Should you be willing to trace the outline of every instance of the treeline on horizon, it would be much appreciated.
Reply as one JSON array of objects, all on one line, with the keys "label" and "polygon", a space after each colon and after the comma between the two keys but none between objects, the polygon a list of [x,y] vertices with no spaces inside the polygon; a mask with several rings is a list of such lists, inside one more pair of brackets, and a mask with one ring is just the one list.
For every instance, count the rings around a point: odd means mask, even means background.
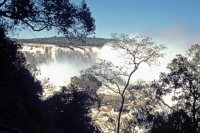
[{"label": "treeline on horizon", "polygon": [[85,40],[85,42],[83,42],[80,44],[75,44],[65,37],[58,37],[54,36],[54,37],[43,38],[39,38],[25,39],[12,39],[14,40],[21,44],[26,43],[30,43],[43,44],[47,44],[62,45],[76,45],[87,46],[91,46],[102,47],[102,46],[110,41],[110,39],[103,38],[87,37]]}]

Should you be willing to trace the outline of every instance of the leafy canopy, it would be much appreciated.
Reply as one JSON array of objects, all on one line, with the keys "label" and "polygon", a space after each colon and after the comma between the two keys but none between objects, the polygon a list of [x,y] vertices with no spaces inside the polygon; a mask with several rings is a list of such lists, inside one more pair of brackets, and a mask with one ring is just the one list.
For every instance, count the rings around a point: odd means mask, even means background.
[{"label": "leafy canopy", "polygon": [[[187,52],[186,56],[181,55],[177,55],[168,66],[167,68],[169,69],[169,73],[161,73],[159,81],[152,82],[152,86],[155,90],[155,99],[159,100],[160,101],[165,105],[169,107],[172,112],[173,113],[182,110],[192,119],[193,132],[195,132],[199,131],[198,127],[198,123],[200,119],[200,101],[199,103],[200,95],[200,81],[199,62],[200,46],[197,44],[191,47]],[[163,97],[163,96],[167,96],[165,95],[172,95],[172,101],[175,101],[176,104],[172,105],[171,107],[166,103],[164,102]]]},{"label": "leafy canopy", "polygon": [[8,27],[12,29],[17,26],[22,26],[22,28],[25,28],[30,27],[33,31],[50,30],[54,28],[59,32],[57,33],[61,33],[67,37],[75,37],[82,38],[94,32],[95,28],[94,22],[95,22],[94,18],[91,15],[91,13],[87,5],[83,0],[80,5],[76,5],[70,1],[68,0],[4,0],[0,2],[0,20],[2,24],[10,25]]}]

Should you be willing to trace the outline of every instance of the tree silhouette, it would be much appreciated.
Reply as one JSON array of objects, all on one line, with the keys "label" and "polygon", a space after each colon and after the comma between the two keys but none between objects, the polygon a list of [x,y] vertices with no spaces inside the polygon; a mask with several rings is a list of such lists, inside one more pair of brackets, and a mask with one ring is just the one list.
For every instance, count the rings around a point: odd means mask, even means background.
[{"label": "tree silhouette", "polygon": [[91,107],[93,107],[94,98],[89,95],[89,93],[83,90],[79,90],[74,87],[67,88],[63,88],[62,91],[57,93],[43,102],[40,98],[42,91],[42,87],[38,81],[36,81],[32,75],[26,67],[26,62],[24,57],[22,53],[18,50],[21,46],[17,44],[13,41],[7,38],[4,32],[4,28],[0,27],[0,33],[1,37],[0,40],[0,63],[1,61],[0,70],[0,132],[14,132],[19,133],[23,132],[30,133],[37,133],[41,132],[46,133],[56,133],[71,132],[78,133],[80,132],[91,133],[94,131],[99,132],[93,125],[91,118],[89,115]]},{"label": "tree silhouette", "polygon": [[73,86],[70,86],[72,87],[68,89],[65,87],[63,87],[61,92],[57,93],[50,98],[45,101],[44,100],[44,104],[47,112],[50,116],[48,120],[53,122],[51,124],[57,126],[55,127],[60,128],[65,132],[82,133],[91,133],[94,131],[98,132],[98,128],[97,130],[93,125],[91,117],[89,115],[90,110],[94,103],[90,101],[93,101],[93,98],[86,93],[88,92],[78,90],[78,89]]},{"label": "tree silhouette", "polygon": [[80,5],[76,5],[68,0],[3,0],[0,4],[0,15],[1,23],[7,25],[7,28],[13,29],[18,26],[22,26],[22,28],[30,27],[33,31],[50,30],[54,28],[59,32],[57,33],[61,33],[67,37],[72,38],[82,38],[94,32],[95,28],[94,21],[96,21],[92,17],[90,11],[85,2],[86,1],[82,1]]},{"label": "tree silhouette", "polygon": [[97,94],[98,89],[102,86],[102,84],[98,79],[93,76],[89,74],[80,74],[82,75],[78,77],[76,76],[72,77],[71,80],[70,84],[77,88],[78,90],[83,91],[89,96],[91,97],[90,99],[93,104],[93,106],[98,107],[98,109],[101,105],[103,97],[102,95]]},{"label": "tree silhouette", "polygon": [[[142,63],[148,64],[149,66],[158,64],[157,63],[157,59],[164,56],[164,54],[160,52],[166,47],[162,45],[160,45],[156,46],[152,41],[151,43],[151,39],[152,38],[148,37],[139,36],[131,38],[127,35],[123,34],[119,36],[115,34],[114,33],[112,41],[110,45],[111,46],[113,50],[117,51],[119,54],[119,58],[122,58],[122,63],[117,66],[116,66],[111,62],[105,60],[101,60],[94,65],[82,72],[83,73],[90,74],[94,76],[107,88],[120,95],[121,99],[121,101],[118,118],[116,126],[117,127],[116,131],[119,133],[120,131],[120,126],[121,116],[123,108],[126,99],[127,90],[130,86],[130,80],[131,78],[138,69]],[[122,79],[125,77],[126,81]]]},{"label": "tree silhouette", "polygon": [[181,133],[192,133],[194,128],[193,126],[191,117],[188,116],[186,112],[185,113],[183,109],[176,111],[171,114],[170,114],[166,116],[161,114],[159,114],[155,116],[153,121],[153,125],[149,133]]},{"label": "tree silhouette", "polygon": [[[181,55],[177,55],[167,67],[170,71],[169,73],[161,73],[159,81],[156,81],[152,83],[152,87],[154,88],[156,93],[155,98],[156,99],[166,106],[170,108],[169,109],[172,113],[177,112],[181,110],[189,117],[191,118],[192,122],[193,131],[194,133],[199,132],[199,124],[198,126],[200,115],[199,111],[200,109],[200,101],[199,103],[200,95],[200,91],[199,84],[200,86],[199,67],[199,52],[200,48],[199,45],[193,45],[187,52],[187,57],[185,57]],[[167,103],[164,102],[163,97],[163,96],[170,95],[168,94],[172,94],[172,98],[171,100],[176,102],[176,104],[170,107]]]},{"label": "tree silhouette", "polygon": [[36,82],[34,78],[31,74],[25,67],[25,59],[22,54],[17,50],[20,46],[6,37],[5,32],[4,34],[5,30],[1,25],[0,30],[0,63],[1,61],[0,70],[0,124],[1,124],[5,125],[3,126],[9,128],[16,127],[15,126],[24,131],[26,131],[26,129],[32,129],[36,131],[35,129],[38,129],[33,125],[38,125],[37,121],[41,118],[40,109],[40,102],[39,95],[42,91],[42,87],[40,86],[40,82]]},{"label": "tree silhouette", "polygon": [[[94,20],[91,15],[90,11],[85,1],[81,1],[80,5],[76,5],[68,0],[2,0],[0,3],[0,73],[0,131],[5,132],[13,132],[22,133],[20,132],[33,133],[41,132],[48,133],[59,133],[71,131],[74,132],[90,132],[94,131],[94,127],[90,123],[90,117],[87,116],[89,108],[91,105],[90,97],[83,92],[74,91],[67,95],[63,92],[57,94],[46,101],[42,102],[40,98],[42,91],[42,86],[32,75],[27,68],[25,59],[23,55],[20,51],[21,45],[20,45],[6,37],[8,33],[17,29],[31,28],[33,31],[50,30],[53,28],[67,37],[74,40],[81,39],[93,33],[95,29]],[[51,106],[62,109],[63,113],[54,110],[55,108],[52,109]],[[69,101],[67,103],[59,99],[64,98]],[[51,101],[56,101],[57,105],[54,104],[50,106]],[[50,110],[54,113],[49,113]],[[57,118],[53,116],[59,116]],[[67,125],[65,127],[65,121]]]}]

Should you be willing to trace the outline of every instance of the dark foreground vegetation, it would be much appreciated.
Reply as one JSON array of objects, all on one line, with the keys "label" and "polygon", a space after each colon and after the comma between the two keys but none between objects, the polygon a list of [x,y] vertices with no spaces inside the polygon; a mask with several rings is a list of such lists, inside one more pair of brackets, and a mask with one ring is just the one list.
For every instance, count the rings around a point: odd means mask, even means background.
[{"label": "dark foreground vegetation", "polygon": [[34,31],[49,30],[54,28],[60,33],[61,33],[72,42],[81,41],[88,35],[92,34],[95,29],[94,18],[92,17],[89,9],[83,0],[78,6],[67,0],[4,0],[0,2],[0,78],[0,132],[5,133],[67,133],[74,132],[72,133],[86,132],[90,133],[96,130],[89,116],[91,106],[95,105],[95,100],[85,90],[79,90],[74,86],[63,87],[61,92],[59,92],[45,100],[41,100],[41,96],[43,92],[41,83],[34,78],[27,68],[25,59],[22,53],[18,52],[21,46],[7,37],[8,34],[17,33],[17,31],[29,27]]},{"label": "dark foreground vegetation", "polygon": [[81,91],[72,86],[68,88],[63,87],[61,92],[57,93],[43,102],[40,98],[42,91],[42,87],[39,81],[36,81],[29,71],[26,68],[26,63],[22,53],[18,52],[18,50],[21,46],[12,41],[4,35],[4,30],[1,26],[0,31],[1,40],[0,38],[0,63],[1,61],[0,70],[0,123],[0,131],[22,133],[40,133],[38,132],[47,133],[77,132],[91,132],[97,129],[90,123],[92,123],[91,119],[88,115],[91,107],[95,104],[95,100],[86,91],[82,90]]},{"label": "dark foreground vegetation", "polygon": [[[66,87],[62,87],[61,91],[56,93],[51,97],[45,100],[41,100],[42,88],[41,83],[35,80],[34,78],[26,67],[26,61],[22,53],[17,50],[21,48],[20,45],[6,37],[5,33],[5,29],[1,26],[0,31],[1,38],[0,41],[0,92],[0,131],[4,132],[29,133],[66,133],[71,132],[75,133],[100,132],[90,116],[90,109],[94,107],[100,107],[102,99],[96,93],[99,87],[106,84],[105,82],[97,80],[92,73],[84,73],[79,77],[73,77],[70,85]],[[181,55],[177,55],[168,66],[169,73],[161,73],[160,79],[149,84],[137,84],[127,89],[130,91],[131,89],[142,90],[148,99],[145,105],[140,107],[141,113],[145,116],[140,118],[137,117],[137,121],[129,121],[127,128],[122,129],[119,125],[119,132],[134,132],[134,128],[138,126],[144,129],[148,129],[147,132],[152,133],[199,133],[200,111],[200,104],[199,100],[200,96],[199,85],[199,61],[200,45],[194,45],[187,51],[186,56]],[[162,97],[171,93],[171,92],[175,93],[171,100],[177,101],[177,104],[173,106],[169,106],[163,101]],[[166,108],[160,112],[154,112],[156,105],[165,106]],[[118,77],[116,84],[124,84]],[[114,83],[115,79],[113,77],[112,82]],[[103,70],[103,67],[97,67]],[[108,63],[104,67],[108,67]],[[133,100],[137,102],[137,99]],[[125,97],[123,97],[125,102]]]}]

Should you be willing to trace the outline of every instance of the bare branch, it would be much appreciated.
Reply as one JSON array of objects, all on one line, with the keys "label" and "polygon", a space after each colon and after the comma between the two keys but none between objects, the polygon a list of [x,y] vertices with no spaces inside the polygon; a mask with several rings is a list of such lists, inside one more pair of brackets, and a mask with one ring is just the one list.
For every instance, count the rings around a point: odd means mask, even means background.
[{"label": "bare branch", "polygon": [[0,7],[4,5],[7,1],[8,0],[4,0],[1,4],[0,2]]},{"label": "bare branch", "polygon": [[[145,38],[143,39],[140,35],[138,40],[136,36],[136,38],[130,39],[127,35],[123,35],[118,38],[115,36],[113,37],[113,41],[110,46],[119,53],[120,57],[122,57],[124,62],[118,66],[117,67],[112,64],[112,62],[107,62],[109,61],[102,60],[85,71],[94,74],[101,82],[105,82],[102,84],[107,87],[109,89],[118,94],[120,94],[121,98],[121,103],[117,124],[117,132],[119,133],[120,123],[121,114],[122,112],[125,100],[125,96],[129,93],[127,93],[127,89],[130,83],[130,80],[133,75],[138,69],[140,65],[143,62],[152,65],[158,58],[163,56],[163,54],[159,52],[165,48],[160,45],[158,46],[154,46],[152,42],[149,42],[151,38]],[[127,77],[127,81],[123,81],[123,87],[124,88],[120,89],[121,85],[120,86],[119,80],[121,79],[121,75]],[[108,85],[114,85],[117,87],[116,88],[112,86],[112,87]],[[115,68],[119,68],[119,70],[117,69]],[[142,40],[139,39],[141,38]]]},{"label": "bare branch", "polygon": [[160,98],[160,100],[162,103],[173,111],[176,111],[174,109],[167,104]]}]

